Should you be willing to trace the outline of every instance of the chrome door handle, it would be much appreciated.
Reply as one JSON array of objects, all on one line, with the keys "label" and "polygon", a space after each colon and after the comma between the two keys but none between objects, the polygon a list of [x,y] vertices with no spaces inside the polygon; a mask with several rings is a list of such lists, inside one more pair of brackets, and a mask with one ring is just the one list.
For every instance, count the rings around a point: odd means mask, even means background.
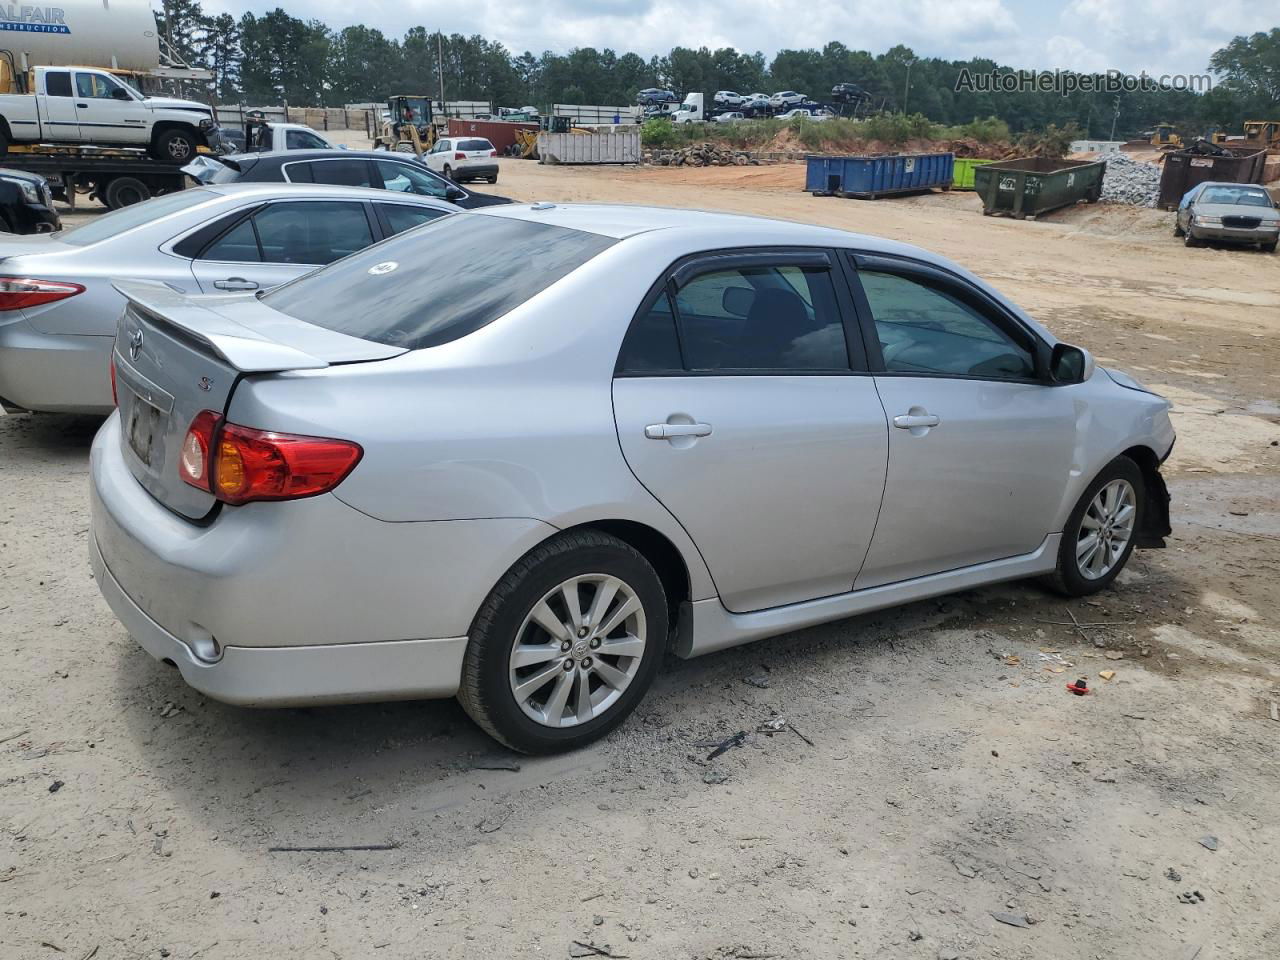
[{"label": "chrome door handle", "polygon": [[935,415],[899,415],[894,417],[893,424],[896,428],[903,429],[909,429],[923,427],[930,427],[937,426],[940,422],[940,418]]},{"label": "chrome door handle", "polygon": [[257,290],[260,285],[256,282],[243,279],[245,278],[233,277],[224,280],[214,281],[213,286],[218,289],[230,291],[244,291]]},{"label": "chrome door handle", "polygon": [[669,439],[681,437],[705,437],[712,434],[712,425],[703,423],[684,424],[680,423],[660,423],[646,426],[644,431],[646,438],[658,440]]}]

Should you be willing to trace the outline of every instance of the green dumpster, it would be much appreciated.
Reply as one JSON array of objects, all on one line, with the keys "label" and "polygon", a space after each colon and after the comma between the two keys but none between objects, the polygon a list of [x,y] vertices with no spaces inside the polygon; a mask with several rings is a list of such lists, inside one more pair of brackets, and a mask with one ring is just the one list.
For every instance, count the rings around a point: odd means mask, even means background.
[{"label": "green dumpster", "polygon": [[984,215],[1000,214],[1022,219],[1074,204],[1083,199],[1093,203],[1099,199],[1106,166],[1104,161],[1081,161],[1035,157],[988,163],[974,170],[975,191],[983,198]]},{"label": "green dumpster", "polygon": [[954,173],[952,189],[959,190],[975,190],[975,171],[978,166],[989,164],[993,161],[987,159],[969,158],[956,158],[954,162]]}]

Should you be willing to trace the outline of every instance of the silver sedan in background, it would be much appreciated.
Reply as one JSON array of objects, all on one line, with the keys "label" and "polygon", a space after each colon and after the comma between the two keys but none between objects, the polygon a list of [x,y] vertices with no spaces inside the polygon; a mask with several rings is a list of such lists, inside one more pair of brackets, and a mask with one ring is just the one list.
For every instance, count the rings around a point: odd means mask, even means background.
[{"label": "silver sedan in background", "polygon": [[949,261],[901,243],[795,223],[667,209],[542,204],[493,207],[441,220],[386,241],[258,297],[190,297],[161,284],[127,283],[114,360],[121,403],[93,441],[90,557],[102,593],[139,644],[211,697],[252,705],[454,696],[487,732],[519,751],[549,751],[582,745],[616,727],[642,698],[670,647],[686,658],[842,617],[993,582],[1039,576],[1072,597],[1106,588],[1138,547],[1163,545],[1169,500],[1158,468],[1175,441],[1166,400],[1055,337],[990,287]]},{"label": "silver sedan in background", "polygon": [[408,228],[457,211],[457,206],[437,199],[363,188],[280,184],[208,186],[182,191],[101,215],[83,225],[51,235],[0,238],[0,407],[9,410],[107,414],[114,408],[108,361],[123,300],[111,284],[117,278],[158,279],[183,292],[214,294],[268,289]]},{"label": "silver sedan in background", "polygon": [[1205,182],[1193,187],[1182,199],[1177,213],[1174,234],[1183,237],[1186,246],[1196,246],[1208,241],[1238,244],[1257,244],[1264,252],[1275,252],[1280,236],[1280,209],[1263,187],[1252,184]]}]

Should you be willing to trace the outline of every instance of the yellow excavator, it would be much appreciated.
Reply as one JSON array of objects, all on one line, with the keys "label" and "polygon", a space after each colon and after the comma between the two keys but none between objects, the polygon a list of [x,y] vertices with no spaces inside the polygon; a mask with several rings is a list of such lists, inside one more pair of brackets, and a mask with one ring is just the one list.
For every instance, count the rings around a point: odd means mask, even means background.
[{"label": "yellow excavator", "polygon": [[1245,121],[1244,126],[1244,136],[1243,141],[1245,145],[1262,149],[1280,149],[1280,121]]},{"label": "yellow excavator", "polygon": [[425,96],[398,95],[388,98],[387,109],[382,122],[379,136],[374,138],[373,149],[384,149],[415,154],[419,159],[434,146],[436,140],[431,99]]}]

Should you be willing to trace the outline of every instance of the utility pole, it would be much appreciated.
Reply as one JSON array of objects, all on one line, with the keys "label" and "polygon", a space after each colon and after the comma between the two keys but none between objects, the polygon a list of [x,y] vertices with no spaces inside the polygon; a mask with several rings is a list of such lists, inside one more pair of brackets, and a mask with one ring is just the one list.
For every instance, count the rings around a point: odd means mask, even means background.
[{"label": "utility pole", "polygon": [[438,44],[438,60],[439,82],[441,110],[444,110],[445,96],[445,88],[443,66],[443,57],[442,50],[443,36],[442,31],[438,30],[437,34]]},{"label": "utility pole", "polygon": [[906,80],[904,84],[904,94],[902,112],[905,116],[907,105],[909,92],[910,78],[910,73],[912,65],[917,62],[916,58],[906,61]]},{"label": "utility pole", "polygon": [[1113,121],[1111,127],[1110,141],[1115,141],[1116,126],[1120,112],[1121,97],[1117,95],[1114,101]]}]

